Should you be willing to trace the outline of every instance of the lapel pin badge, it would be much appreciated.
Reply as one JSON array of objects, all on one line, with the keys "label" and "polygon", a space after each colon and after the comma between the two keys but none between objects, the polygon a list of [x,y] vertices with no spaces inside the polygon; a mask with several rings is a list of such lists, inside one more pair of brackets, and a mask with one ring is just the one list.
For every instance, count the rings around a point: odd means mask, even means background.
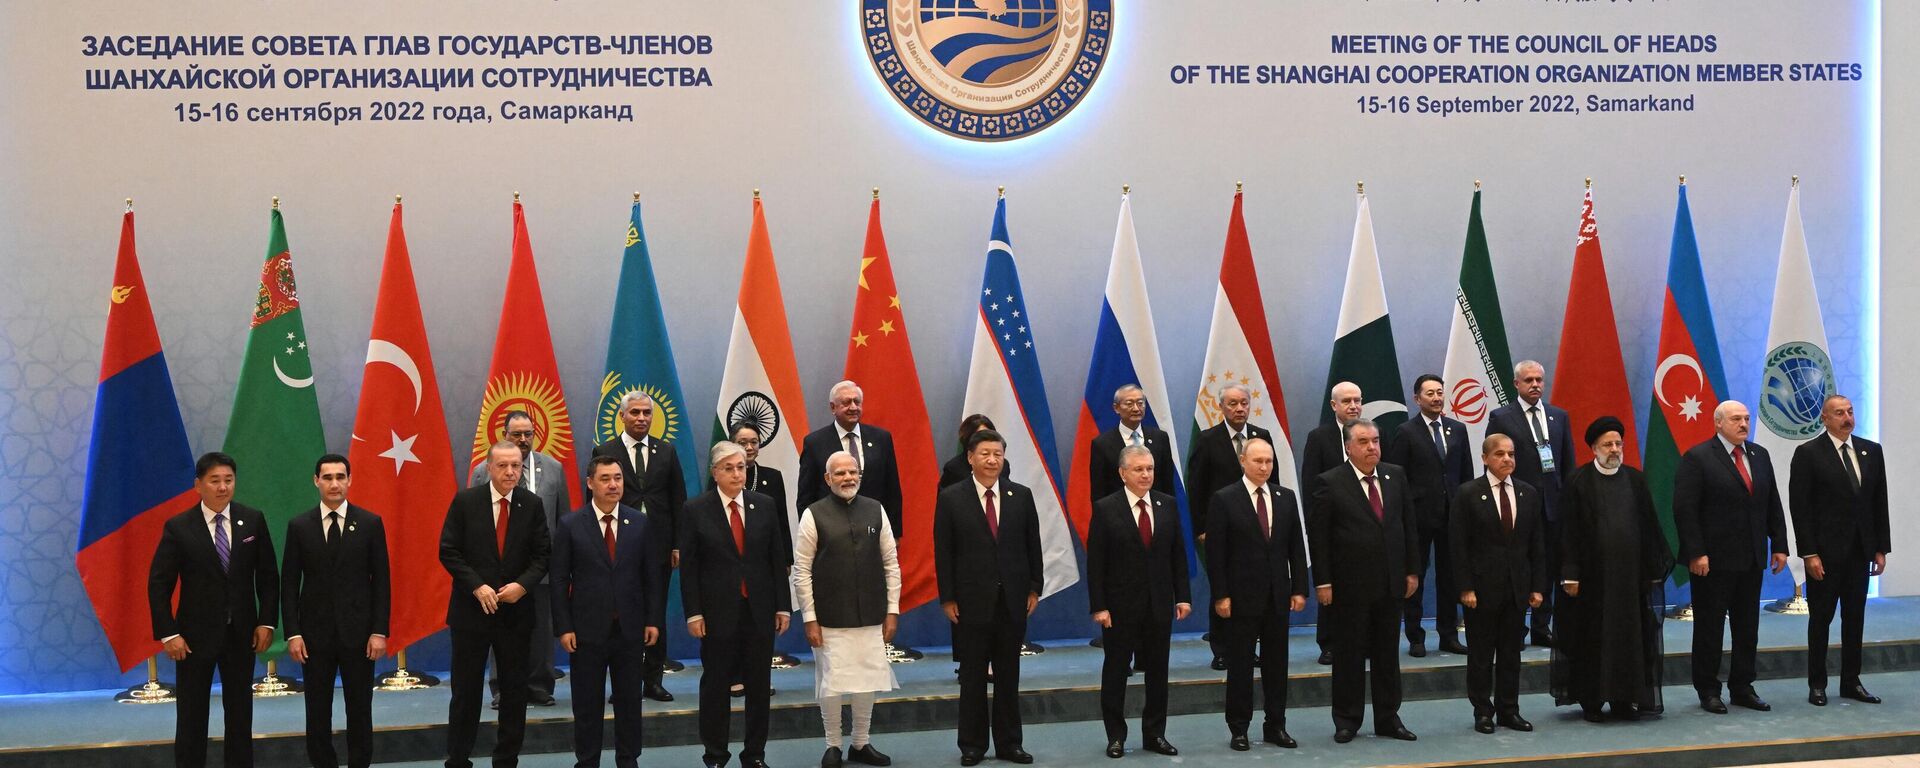
[{"label": "lapel pin badge", "polygon": [[244,526],[244,520],[234,519],[234,525],[239,526]]},{"label": "lapel pin badge", "polygon": [[349,532],[357,530],[356,526],[352,524],[349,524],[347,529]]}]

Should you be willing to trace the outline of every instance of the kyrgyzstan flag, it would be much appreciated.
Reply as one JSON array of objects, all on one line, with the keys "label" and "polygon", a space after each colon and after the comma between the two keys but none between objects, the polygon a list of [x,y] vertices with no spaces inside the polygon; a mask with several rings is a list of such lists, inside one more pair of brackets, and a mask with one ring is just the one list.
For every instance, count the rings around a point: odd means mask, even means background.
[{"label": "kyrgyzstan flag", "polygon": [[932,540],[933,507],[938,489],[939,472],[928,414],[881,225],[878,192],[872,202],[857,285],[844,379],[861,383],[865,399],[863,419],[892,432],[903,500],[899,559],[902,572],[901,614],[937,597]]},{"label": "kyrgyzstan flag", "polygon": [[[491,445],[505,438],[505,418],[510,412],[525,412],[533,419],[535,429],[534,450],[558,460],[564,471],[569,510],[549,510],[555,515],[564,514],[581,503],[574,442],[523,209],[516,195],[513,205],[513,227],[511,263],[486,388],[473,443],[469,468],[481,466]],[[540,484],[560,480],[537,477],[532,480]]]},{"label": "kyrgyzstan flag", "polygon": [[1627,431],[1623,436],[1625,464],[1641,467],[1632,403],[1593,207],[1593,198],[1589,181],[1582,210],[1550,401],[1568,410],[1571,431],[1582,438],[1575,440],[1576,466],[1592,461],[1592,450],[1583,437],[1586,427],[1603,415],[1619,418]]},{"label": "kyrgyzstan flag", "polygon": [[123,673],[160,648],[152,630],[147,602],[147,566],[156,551],[165,520],[196,503],[194,464],[135,249],[134,215],[130,210],[124,215],[106,325],[75,561],[84,586]]},{"label": "kyrgyzstan flag", "polygon": [[389,644],[396,652],[443,628],[451,580],[439,563],[438,550],[444,516],[457,489],[453,455],[402,224],[402,207],[395,199],[348,458],[356,469],[350,501],[382,516],[386,528],[393,589]]}]

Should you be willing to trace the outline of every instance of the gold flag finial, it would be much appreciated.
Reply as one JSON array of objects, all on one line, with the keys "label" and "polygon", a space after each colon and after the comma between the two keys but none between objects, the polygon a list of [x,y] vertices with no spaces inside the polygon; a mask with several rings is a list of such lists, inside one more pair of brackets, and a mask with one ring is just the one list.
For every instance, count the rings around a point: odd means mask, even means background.
[{"label": "gold flag finial", "polygon": [[1240,194],[1243,190],[1244,182],[1242,181],[1236,181],[1236,194]]},{"label": "gold flag finial", "polygon": [[1590,191],[1593,181],[1591,177],[1585,177],[1585,188]]},{"label": "gold flag finial", "polygon": [[1680,186],[1686,186],[1686,175],[1682,174],[1678,176]]},{"label": "gold flag finial", "polygon": [[1364,181],[1356,181],[1356,190],[1357,194],[1364,195]]},{"label": "gold flag finial", "polygon": [[277,196],[272,196],[271,199],[271,206],[273,210],[278,210],[279,206],[280,198]]},{"label": "gold flag finial", "polygon": [[513,192],[513,200],[516,204],[520,203],[520,192],[517,190]]},{"label": "gold flag finial", "polygon": [[879,197],[880,191],[878,187],[871,188],[872,200],[878,201]]},{"label": "gold flag finial", "polygon": [[133,207],[133,198],[129,197],[125,198],[126,211],[132,212]]},{"label": "gold flag finial", "polygon": [[1130,184],[1122,184],[1122,190],[1123,196],[1130,194]]},{"label": "gold flag finial", "polygon": [[636,191],[632,193],[632,202],[636,204],[640,201],[640,192]]},{"label": "gold flag finial", "polygon": [[1006,187],[1004,185],[1000,185],[997,189],[998,197],[1003,199],[1005,196],[1005,191]]},{"label": "gold flag finial", "polygon": [[397,206],[402,202],[402,196],[399,194],[394,194],[394,200]]},{"label": "gold flag finial", "polygon": [[1797,189],[1799,179],[1798,175],[1793,175],[1791,178],[1792,182],[1792,186]]},{"label": "gold flag finial", "polygon": [[757,201],[761,198],[761,190],[758,188],[753,188],[752,193],[753,199]]},{"label": "gold flag finial", "polygon": [[1482,186],[1481,180],[1477,179],[1474,182],[1474,187],[1476,190],[1480,190]]}]

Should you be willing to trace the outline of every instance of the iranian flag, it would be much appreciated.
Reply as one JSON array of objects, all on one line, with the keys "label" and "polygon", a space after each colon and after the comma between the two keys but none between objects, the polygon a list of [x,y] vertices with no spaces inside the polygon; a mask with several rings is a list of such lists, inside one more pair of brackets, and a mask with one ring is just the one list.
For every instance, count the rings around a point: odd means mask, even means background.
[{"label": "iranian flag", "polygon": [[1247,422],[1271,431],[1276,458],[1273,480],[1290,489],[1299,489],[1284,399],[1242,209],[1242,192],[1236,191],[1229,221],[1202,372],[1193,415],[1189,445],[1198,440],[1200,432],[1221,422],[1225,418],[1218,404],[1220,389],[1232,382],[1248,388],[1252,400]]},{"label": "iranian flag", "polygon": [[[286,522],[319,502],[312,475],[313,461],[327,451],[314,384],[313,372],[282,215],[276,202],[270,217],[269,240],[223,450],[245,469],[244,481],[236,484],[237,499],[264,512],[276,547],[276,561],[284,547]],[[277,627],[274,645],[266,652],[269,658],[282,652],[284,640]]]},{"label": "iranian flag", "polygon": [[[1824,432],[1820,418],[1825,398],[1835,392],[1833,371],[1802,224],[1796,176],[1789,197],[1778,265],[1762,380],[1764,389],[1754,401],[1752,440],[1776,455],[1789,456],[1803,442]],[[1791,478],[1791,460],[1774,464],[1778,485],[1787,487]],[[1804,564],[1799,556],[1787,558],[1796,584],[1805,584]],[[1789,551],[1799,553],[1792,524],[1787,527]]]},{"label": "iranian flag", "polygon": [[1481,191],[1474,191],[1442,376],[1446,390],[1445,413],[1465,424],[1470,447],[1478,453],[1492,410],[1511,401],[1505,383],[1513,368],[1481,214]]},{"label": "iranian flag", "polygon": [[[1369,203],[1363,189],[1357,193],[1357,212],[1343,296],[1325,391],[1346,380],[1359,385],[1365,400],[1361,416],[1375,421],[1384,440],[1406,418],[1407,412],[1372,223]],[[1333,423],[1331,404],[1322,405],[1322,422]]]},{"label": "iranian flag", "polygon": [[[729,425],[747,421],[757,426],[763,438],[756,463],[778,470],[787,478],[797,478],[801,442],[809,431],[803,397],[776,266],[761,202],[757,190],[753,201],[751,229],[713,425],[715,441],[726,438]],[[799,528],[796,511],[784,510],[793,531]]]}]

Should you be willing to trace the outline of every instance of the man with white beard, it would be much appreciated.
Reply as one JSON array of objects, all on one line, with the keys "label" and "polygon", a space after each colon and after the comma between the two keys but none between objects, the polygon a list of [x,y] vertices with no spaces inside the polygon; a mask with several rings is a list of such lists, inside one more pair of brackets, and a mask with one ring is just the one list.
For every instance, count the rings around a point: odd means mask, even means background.
[{"label": "man with white beard", "polygon": [[844,755],[855,762],[876,766],[890,766],[891,760],[868,741],[875,694],[898,687],[885,651],[897,628],[901,580],[893,531],[882,503],[859,494],[862,472],[852,455],[843,451],[829,455],[823,479],[830,493],[804,509],[796,535],[793,575],[806,638],[815,651],[816,687],[828,747],[820,760],[823,768],[842,766],[842,707],[850,704],[853,710],[851,747]]}]

